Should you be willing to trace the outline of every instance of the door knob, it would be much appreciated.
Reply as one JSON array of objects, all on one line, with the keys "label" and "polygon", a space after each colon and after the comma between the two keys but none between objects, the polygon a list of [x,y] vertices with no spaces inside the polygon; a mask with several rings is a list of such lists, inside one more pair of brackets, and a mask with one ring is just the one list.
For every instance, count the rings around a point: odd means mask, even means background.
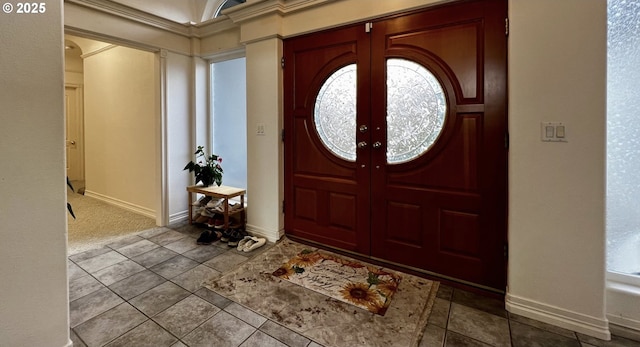
[{"label": "door knob", "polygon": [[382,145],[380,141],[375,141],[377,142],[373,143],[372,147],[375,149],[378,149],[382,147]]},{"label": "door knob", "polygon": [[362,141],[358,143],[357,146],[360,149],[366,148],[367,147],[367,143],[364,141]]}]

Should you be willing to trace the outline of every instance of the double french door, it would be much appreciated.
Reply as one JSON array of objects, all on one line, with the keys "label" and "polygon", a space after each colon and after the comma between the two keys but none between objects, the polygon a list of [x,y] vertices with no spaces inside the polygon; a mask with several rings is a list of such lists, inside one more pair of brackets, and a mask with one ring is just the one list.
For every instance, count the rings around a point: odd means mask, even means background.
[{"label": "double french door", "polygon": [[284,71],[285,151],[285,230],[290,235],[462,281],[500,290],[505,288],[506,205],[507,167],[506,144],[506,0],[482,0],[453,3],[421,11],[290,39],[284,42],[286,67]]}]

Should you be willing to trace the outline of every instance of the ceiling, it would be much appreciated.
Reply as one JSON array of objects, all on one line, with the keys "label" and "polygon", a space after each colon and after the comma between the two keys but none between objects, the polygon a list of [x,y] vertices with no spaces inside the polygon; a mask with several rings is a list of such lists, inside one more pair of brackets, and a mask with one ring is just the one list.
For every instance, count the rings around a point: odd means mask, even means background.
[{"label": "ceiling", "polygon": [[[212,19],[221,11],[227,8],[244,3],[246,0],[155,0],[151,1],[147,0],[102,0],[106,3],[112,3],[121,5],[166,19],[174,22],[183,24],[187,23],[196,24]],[[83,54],[87,54],[101,49],[109,45],[109,43],[99,41],[65,34],[65,58],[70,59],[78,58]]]},{"label": "ceiling", "polygon": [[146,0],[111,0],[112,2],[117,3],[173,21],[179,23],[192,23],[197,24],[213,18],[221,7],[227,8],[245,2],[245,0],[156,0],[152,1]]}]

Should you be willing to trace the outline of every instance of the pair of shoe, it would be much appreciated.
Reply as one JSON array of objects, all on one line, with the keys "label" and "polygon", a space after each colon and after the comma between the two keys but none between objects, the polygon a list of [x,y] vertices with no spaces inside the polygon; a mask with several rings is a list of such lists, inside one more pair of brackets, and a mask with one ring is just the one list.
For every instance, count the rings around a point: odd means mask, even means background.
[{"label": "pair of shoe", "polygon": [[209,213],[216,213],[220,206],[223,206],[224,199],[223,199],[218,198],[210,200],[205,206],[204,204],[204,210],[205,210]]},{"label": "pair of shoe", "polygon": [[253,236],[246,236],[238,243],[237,248],[237,250],[240,251],[246,252],[250,252],[262,246],[266,243],[266,239],[264,238],[260,238]]},{"label": "pair of shoe", "polygon": [[229,247],[237,247],[238,244],[240,240],[242,240],[245,235],[246,237],[246,233],[244,230],[237,228],[231,228],[224,231],[223,230],[223,235],[221,239],[222,242],[227,242]]},{"label": "pair of shoe", "polygon": [[193,221],[194,223],[199,224],[206,224],[209,219],[210,218],[199,214]]},{"label": "pair of shoe", "polygon": [[202,217],[210,218],[215,217],[216,213],[208,208],[203,208],[200,213]]},{"label": "pair of shoe", "polygon": [[220,229],[224,228],[224,217],[220,215],[216,214],[215,216],[208,219],[206,223],[208,227],[218,229]]},{"label": "pair of shoe", "polygon": [[[224,213],[224,205],[223,203],[219,203],[214,207],[207,206],[207,208],[211,213],[211,211],[219,213]],[[228,212],[231,213],[235,211],[240,209],[242,206],[238,203],[232,203],[230,202],[228,206]]]},{"label": "pair of shoe", "polygon": [[217,241],[220,238],[221,234],[216,231],[206,230],[202,232],[200,236],[197,240],[197,244],[200,245],[209,245],[213,242]]},{"label": "pair of shoe", "polygon": [[210,202],[212,198],[209,196],[204,196],[192,204],[194,206],[205,206]]}]

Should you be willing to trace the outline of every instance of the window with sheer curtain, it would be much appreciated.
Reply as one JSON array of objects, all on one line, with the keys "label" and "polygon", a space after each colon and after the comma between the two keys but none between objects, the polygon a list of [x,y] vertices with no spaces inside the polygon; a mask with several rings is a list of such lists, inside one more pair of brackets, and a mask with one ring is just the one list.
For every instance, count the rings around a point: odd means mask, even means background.
[{"label": "window with sheer curtain", "polygon": [[608,0],[607,101],[607,270],[612,272],[640,278],[640,0]]},{"label": "window with sheer curtain", "polygon": [[223,158],[222,166],[224,170],[223,179],[223,185],[243,188],[247,188],[247,131],[246,108],[246,58],[239,58],[211,64],[211,112],[212,138],[213,152]]}]

